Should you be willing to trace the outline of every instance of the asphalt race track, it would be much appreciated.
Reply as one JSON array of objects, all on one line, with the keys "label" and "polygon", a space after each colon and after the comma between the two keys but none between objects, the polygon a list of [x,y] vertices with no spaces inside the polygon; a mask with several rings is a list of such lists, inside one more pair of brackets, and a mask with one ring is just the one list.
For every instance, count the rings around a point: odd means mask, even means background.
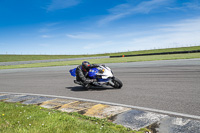
[{"label": "asphalt race track", "polygon": [[52,67],[40,68],[12,69],[8,70],[0,70],[0,92],[32,93],[37,94],[42,94],[62,96],[81,98],[116,103],[149,108],[168,111],[176,112],[181,113],[192,115],[200,116],[200,59],[190,59],[186,60],[156,61],[127,63],[105,64],[112,69],[116,77],[122,81],[124,85],[122,89],[102,88],[94,88],[91,90],[85,90],[81,87],[73,83],[74,77],[70,76],[69,69],[76,67],[74,66]]}]

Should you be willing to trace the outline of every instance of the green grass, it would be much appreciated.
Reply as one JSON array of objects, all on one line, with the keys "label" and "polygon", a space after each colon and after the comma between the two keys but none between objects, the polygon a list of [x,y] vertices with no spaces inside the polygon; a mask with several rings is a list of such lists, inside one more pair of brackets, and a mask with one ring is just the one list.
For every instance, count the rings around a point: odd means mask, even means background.
[{"label": "green grass", "polygon": [[200,50],[200,46],[193,46],[191,47],[186,47],[174,48],[160,49],[148,50],[136,51],[124,52],[110,54],[113,56],[122,55],[131,55],[144,54],[157,53],[168,52],[183,51],[187,51]]},{"label": "green grass", "polygon": [[[43,60],[58,59],[73,58],[89,57],[98,56],[96,55],[0,55],[0,62],[7,62],[22,61],[26,61],[39,60]],[[101,56],[103,55],[98,55]]]},{"label": "green grass", "polygon": [[161,49],[150,50],[136,51],[125,52],[113,53],[98,54],[90,55],[0,55],[0,62],[5,62],[22,61],[38,60],[42,60],[57,59],[74,58],[84,57],[88,57],[103,56],[111,56],[124,55],[141,54],[157,53],[166,52],[183,51],[189,51],[196,50],[200,50],[200,46],[194,46],[192,47],[185,47],[177,48]]},{"label": "green grass", "polygon": [[143,133],[149,130],[145,129],[140,129],[142,130],[137,132],[124,127],[123,126],[114,124],[105,119],[100,119],[92,117],[81,115],[77,113],[66,113],[55,110],[53,110],[42,108],[38,106],[32,105],[25,105],[18,103],[10,103],[0,102],[0,132],[3,133],[126,133],[130,132]]},{"label": "green grass", "polygon": [[[145,56],[141,56],[118,58],[113,58],[97,59],[93,59],[87,60],[90,62],[95,64],[110,63],[118,63],[133,62],[146,61],[163,60],[170,60],[181,59],[185,59],[200,58],[200,53],[191,53],[189,54],[179,54],[161,55],[157,55]],[[75,65],[80,65],[83,60],[75,60],[73,61],[56,62],[40,63],[30,64],[16,65],[4,66],[0,66],[0,69],[5,69],[22,68],[40,67],[58,66]]]}]

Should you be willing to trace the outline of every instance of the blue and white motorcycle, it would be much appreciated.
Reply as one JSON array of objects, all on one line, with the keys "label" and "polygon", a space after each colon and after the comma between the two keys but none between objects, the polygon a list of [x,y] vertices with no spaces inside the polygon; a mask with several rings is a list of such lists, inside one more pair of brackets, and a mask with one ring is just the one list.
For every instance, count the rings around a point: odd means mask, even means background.
[{"label": "blue and white motorcycle", "polygon": [[[88,73],[88,77],[92,79],[97,79],[97,82],[92,83],[89,85],[94,86],[112,86],[114,88],[120,89],[123,85],[121,81],[118,78],[114,77],[112,70],[108,67],[102,66],[98,66],[100,67],[92,68],[90,69]],[[74,68],[69,71],[73,77],[76,77],[76,68]],[[84,86],[82,82],[77,82],[79,81],[74,80],[74,83]]]}]

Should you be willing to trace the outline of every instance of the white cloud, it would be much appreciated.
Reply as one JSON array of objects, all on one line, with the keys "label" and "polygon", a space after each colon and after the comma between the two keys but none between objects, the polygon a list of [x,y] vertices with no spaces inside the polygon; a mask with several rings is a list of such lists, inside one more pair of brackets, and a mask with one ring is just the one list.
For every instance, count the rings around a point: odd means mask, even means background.
[{"label": "white cloud", "polygon": [[178,47],[189,46],[193,46],[200,45],[200,18],[196,18],[196,19],[185,20],[183,21],[171,24],[161,25],[159,26],[160,28],[153,30],[149,31],[149,35],[142,35],[135,37],[129,37],[135,39],[128,39],[130,40],[123,43],[128,45],[125,46],[125,47],[131,50],[137,50],[146,49],[159,48]]},{"label": "white cloud", "polygon": [[156,27],[149,29],[148,28],[144,31],[122,32],[109,33],[109,41],[105,39],[99,40],[100,41],[91,42],[87,45],[84,46],[84,49],[89,51],[89,50],[93,52],[94,53],[98,51],[99,53],[112,52],[128,51],[142,50],[153,49],[166,48],[179,47],[196,46],[200,46],[200,18],[194,18],[196,19],[185,20],[179,21],[175,23],[171,23],[163,25],[156,25]]},{"label": "white cloud", "polygon": [[41,35],[42,38],[51,38],[53,36],[47,35]]},{"label": "white cloud", "polygon": [[43,32],[41,33],[45,32],[49,32],[51,30],[47,28],[42,28],[38,30],[40,31],[38,32]]},{"label": "white cloud", "polygon": [[171,3],[170,2],[169,0],[150,0],[152,1],[147,1],[141,2],[141,3],[137,5],[132,5],[134,4],[129,3],[118,5],[115,7],[111,9],[109,9],[110,14],[102,19],[98,22],[100,26],[101,25],[102,25],[110,22],[116,20],[120,19],[129,15],[141,13],[144,14],[148,13],[154,9],[162,7]]},{"label": "white cloud", "polygon": [[97,34],[91,33],[79,33],[77,34],[67,34],[66,36],[70,38],[77,39],[99,39],[103,37]]},{"label": "white cloud", "polygon": [[71,7],[79,4],[80,2],[80,0],[52,0],[52,2],[49,6],[48,4],[47,11],[52,11],[62,9]]},{"label": "white cloud", "polygon": [[183,7],[195,10],[200,10],[200,4],[198,0],[192,0],[192,1],[184,3],[184,6]]},{"label": "white cloud", "polygon": [[50,32],[61,29],[64,27],[60,26],[61,22],[53,22],[51,23],[47,23],[43,24],[39,30],[38,31],[38,32],[45,33]]},{"label": "white cloud", "polygon": [[192,11],[196,10],[200,10],[200,3],[199,2],[195,0],[191,0],[191,1],[184,3],[178,7],[172,7],[174,6],[168,7],[166,8],[169,10],[176,11],[180,10],[178,11],[181,11],[194,10]]},{"label": "white cloud", "polygon": [[47,27],[51,27],[61,24],[61,22],[53,22],[51,23],[47,23],[46,25]]},{"label": "white cloud", "polygon": [[181,32],[193,32],[198,31],[199,33],[200,29],[200,18],[197,18],[193,19],[188,19],[180,22],[174,23],[176,24],[172,24],[160,25],[164,28],[161,28],[162,31]]}]

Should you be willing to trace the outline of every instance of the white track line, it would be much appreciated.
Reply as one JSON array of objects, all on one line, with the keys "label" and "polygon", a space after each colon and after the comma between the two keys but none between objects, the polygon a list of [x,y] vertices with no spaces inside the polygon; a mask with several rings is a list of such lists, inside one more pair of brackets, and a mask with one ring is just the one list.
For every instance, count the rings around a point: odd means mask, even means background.
[{"label": "white track line", "polygon": [[174,112],[162,110],[155,109],[143,107],[134,106],[130,105],[121,104],[109,102],[94,100],[88,99],[78,98],[70,97],[62,96],[48,95],[40,94],[26,93],[22,93],[6,92],[0,92],[0,94],[9,94],[24,95],[31,95],[42,96],[49,97],[60,98],[64,98],[74,100],[83,101],[92,102],[104,104],[116,106],[128,107],[129,108],[136,109],[140,110],[153,112],[158,113],[170,115],[174,116],[183,117],[187,118],[200,120],[200,116],[186,114]]}]

